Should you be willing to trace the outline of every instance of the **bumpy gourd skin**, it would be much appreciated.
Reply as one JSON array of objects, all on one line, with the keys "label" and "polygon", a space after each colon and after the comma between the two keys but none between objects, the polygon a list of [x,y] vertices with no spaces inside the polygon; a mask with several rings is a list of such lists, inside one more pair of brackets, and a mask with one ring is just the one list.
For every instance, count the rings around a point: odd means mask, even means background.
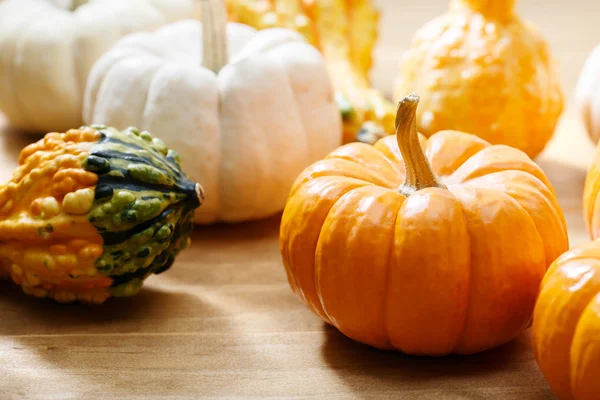
[{"label": "bumpy gourd skin", "polygon": [[453,129],[473,133],[494,144],[506,144],[523,150],[532,158],[541,152],[553,134],[558,119],[563,109],[563,94],[557,72],[546,43],[537,30],[514,13],[514,0],[451,0],[450,12],[426,24],[416,33],[409,50],[405,53],[400,75],[396,83],[395,96],[398,100],[410,92],[418,92],[421,97],[421,105],[418,115],[418,126],[420,131],[427,136],[444,129]]},{"label": "bumpy gourd skin", "polygon": [[141,288],[143,280],[153,273],[159,273],[169,268],[177,254],[190,243],[189,235],[193,226],[193,212],[202,202],[202,187],[189,181],[181,170],[177,154],[146,132],[131,128],[122,132],[102,125],[70,130],[65,133],[49,133],[44,138],[22,150],[18,167],[9,183],[0,188],[0,267],[25,293],[39,297],[49,297],[61,302],[75,301],[101,303],[111,296],[126,296],[135,294]]},{"label": "bumpy gourd skin", "polygon": [[[250,25],[258,29],[281,27],[295,30],[304,35],[308,42],[320,50],[325,58],[336,92],[336,99],[343,120],[344,136],[344,144],[365,137],[377,138],[394,132],[395,107],[383,97],[381,93],[369,85],[368,73],[372,63],[372,50],[377,38],[377,27],[379,15],[371,0],[357,0],[350,2],[342,0],[285,0],[274,3],[269,1],[227,0],[228,13],[231,20]],[[368,134],[362,135],[366,130]]]}]

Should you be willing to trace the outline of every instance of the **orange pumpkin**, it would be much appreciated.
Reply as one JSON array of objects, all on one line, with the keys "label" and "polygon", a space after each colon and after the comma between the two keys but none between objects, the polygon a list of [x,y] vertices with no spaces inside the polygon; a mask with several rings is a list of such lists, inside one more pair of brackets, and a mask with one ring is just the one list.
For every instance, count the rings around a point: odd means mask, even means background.
[{"label": "orange pumpkin", "polygon": [[539,365],[553,391],[562,399],[581,400],[597,400],[600,396],[600,241],[593,241],[570,250],[555,261],[544,278],[534,314],[533,325],[533,350]]},{"label": "orange pumpkin", "polygon": [[599,195],[600,191],[600,143],[597,147],[593,160],[588,170],[585,183],[583,199],[584,201],[584,215],[588,231],[593,239],[600,238],[600,199]]},{"label": "orange pumpkin", "polygon": [[579,246],[565,253],[554,262],[543,281],[534,314],[533,327],[533,350],[539,365],[554,392],[562,399],[588,400],[597,400],[600,396],[600,241],[600,207],[599,201],[600,181],[600,144],[587,174],[584,192],[584,214],[588,230],[592,238],[597,240]]},{"label": "orange pumpkin", "polygon": [[549,182],[540,168],[521,151],[504,145],[493,145],[473,135],[454,131],[442,131],[427,139],[417,134],[415,121],[418,97],[411,95],[400,101],[396,122],[397,135],[385,137],[372,146],[361,143],[346,144],[306,169],[295,181],[281,222],[280,247],[289,283],[294,291],[314,313],[352,339],[383,349],[394,349],[413,354],[440,355],[451,353],[474,353],[508,342],[527,327],[530,321],[538,288],[548,265],[568,247],[565,221]]}]

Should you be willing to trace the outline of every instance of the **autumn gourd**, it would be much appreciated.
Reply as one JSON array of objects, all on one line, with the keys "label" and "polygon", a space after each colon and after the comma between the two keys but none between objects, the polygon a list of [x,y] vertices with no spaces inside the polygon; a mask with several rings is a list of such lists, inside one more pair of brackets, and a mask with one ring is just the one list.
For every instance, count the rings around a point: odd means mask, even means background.
[{"label": "autumn gourd", "polygon": [[84,118],[87,123],[105,123],[119,128],[132,124],[157,134],[182,155],[183,165],[193,180],[200,181],[208,194],[205,204],[197,212],[196,221],[200,223],[219,221],[234,222],[264,218],[282,210],[294,179],[306,166],[324,156],[341,143],[341,123],[334,98],[333,89],[321,54],[295,31],[283,29],[256,30],[250,26],[227,22],[225,6],[220,0],[203,0],[202,23],[190,20],[167,25],[154,33],[138,33],[125,38],[99,60],[91,72],[86,91]]},{"label": "autumn gourd", "polygon": [[65,1],[35,0],[5,0],[0,2],[0,109],[14,126],[21,130],[38,132],[61,131],[80,125],[83,94],[88,73],[94,62],[120,38],[128,33],[145,30],[153,30],[167,23],[186,18],[193,18],[197,13],[195,0],[71,0]]},{"label": "autumn gourd", "polygon": [[528,327],[539,285],[548,265],[568,247],[565,221],[552,188],[542,170],[521,151],[504,145],[493,145],[473,135],[454,131],[440,131],[428,139],[416,133],[417,96],[411,95],[400,101],[397,118],[397,135],[381,139],[373,146],[355,143],[341,147],[303,171],[294,184],[281,221],[280,247],[289,283],[293,290],[314,313],[352,339],[383,349],[396,349],[406,353],[432,355],[479,352],[509,341]]},{"label": "autumn gourd", "polygon": [[261,29],[275,27],[282,27],[300,32],[307,40],[321,51],[325,59],[336,90],[336,98],[344,123],[344,143],[360,140],[367,142],[394,132],[394,121],[395,111],[393,105],[387,101],[379,91],[370,86],[368,74],[372,64],[372,51],[377,38],[379,14],[371,0],[346,1],[342,0],[289,0],[274,2],[235,0],[227,0],[230,19]]},{"label": "autumn gourd", "polygon": [[591,52],[582,70],[577,83],[575,99],[576,99],[576,108],[582,119],[589,135],[593,142],[597,143],[600,138],[600,97],[598,93],[600,92],[600,44]]},{"label": "autumn gourd", "polygon": [[180,167],[179,156],[159,139],[132,127],[121,132],[102,125],[69,130],[65,133],[49,133],[44,138],[22,150],[17,168],[10,182],[0,188],[0,269],[28,294],[40,297],[49,297],[61,302],[75,301],[101,303],[111,296],[127,296],[135,294],[149,275],[162,272],[170,267],[178,253],[190,243],[189,234],[193,226],[193,212],[201,203],[203,197],[201,185],[189,181]]},{"label": "autumn gourd", "polygon": [[412,91],[418,92],[422,99],[417,121],[419,130],[428,137],[442,129],[455,129],[475,134],[493,144],[505,144],[523,150],[532,158],[541,152],[552,136],[563,107],[564,99],[557,67],[541,34],[529,23],[521,19],[514,10],[516,0],[451,0],[449,12],[424,25],[415,35],[409,49],[404,55],[400,73],[396,82],[395,95],[397,99]]},{"label": "autumn gourd", "polygon": [[533,319],[533,350],[538,363],[551,388],[560,399],[571,400],[596,400],[600,391],[600,381],[597,376],[600,369],[600,242],[596,240],[571,249],[558,258],[550,268],[542,284]]}]

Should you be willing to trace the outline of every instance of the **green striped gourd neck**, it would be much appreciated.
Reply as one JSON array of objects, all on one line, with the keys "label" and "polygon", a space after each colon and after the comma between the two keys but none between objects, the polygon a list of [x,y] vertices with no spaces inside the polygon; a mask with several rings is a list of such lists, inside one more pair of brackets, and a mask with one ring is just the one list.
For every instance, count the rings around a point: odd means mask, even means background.
[{"label": "green striped gourd neck", "polygon": [[192,231],[194,210],[202,203],[203,195],[200,185],[190,181],[182,170],[178,154],[169,148],[158,138],[154,138],[147,132],[141,132],[135,128],[129,128],[121,132],[115,129],[97,125],[92,125],[101,135],[101,139],[92,145],[89,155],[83,163],[83,168],[98,175],[93,207],[88,214],[88,220],[97,230],[104,242],[104,252],[95,263],[98,271],[114,279],[110,294],[115,296],[135,294],[149,274],[162,272],[170,267],[176,255],[189,244],[189,235]]}]

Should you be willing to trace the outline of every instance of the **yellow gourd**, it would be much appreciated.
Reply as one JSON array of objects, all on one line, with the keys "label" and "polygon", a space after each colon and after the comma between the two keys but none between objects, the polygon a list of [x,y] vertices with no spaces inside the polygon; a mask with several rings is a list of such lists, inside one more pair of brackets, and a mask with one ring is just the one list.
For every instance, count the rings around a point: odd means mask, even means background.
[{"label": "yellow gourd", "polygon": [[370,85],[368,75],[372,62],[372,50],[377,38],[377,27],[379,15],[371,0],[357,0],[349,2],[342,0],[286,0],[275,2],[267,1],[227,0],[230,19],[260,29],[274,27],[282,27],[295,30],[303,34],[305,38],[322,52],[328,67],[336,92],[336,98],[344,124],[344,143],[358,140],[371,142],[380,137],[394,132],[395,107]]},{"label": "yellow gourd", "polygon": [[541,152],[551,137],[563,108],[563,94],[556,66],[550,55],[547,44],[536,29],[517,15],[514,9],[516,0],[451,0],[449,12],[424,25],[416,34],[409,49],[404,56],[400,75],[396,83],[395,96],[398,100],[407,93],[414,91],[419,93],[422,99],[417,121],[419,131],[428,136],[444,129],[453,129],[473,133],[493,144],[504,144],[524,150],[532,158]]}]

